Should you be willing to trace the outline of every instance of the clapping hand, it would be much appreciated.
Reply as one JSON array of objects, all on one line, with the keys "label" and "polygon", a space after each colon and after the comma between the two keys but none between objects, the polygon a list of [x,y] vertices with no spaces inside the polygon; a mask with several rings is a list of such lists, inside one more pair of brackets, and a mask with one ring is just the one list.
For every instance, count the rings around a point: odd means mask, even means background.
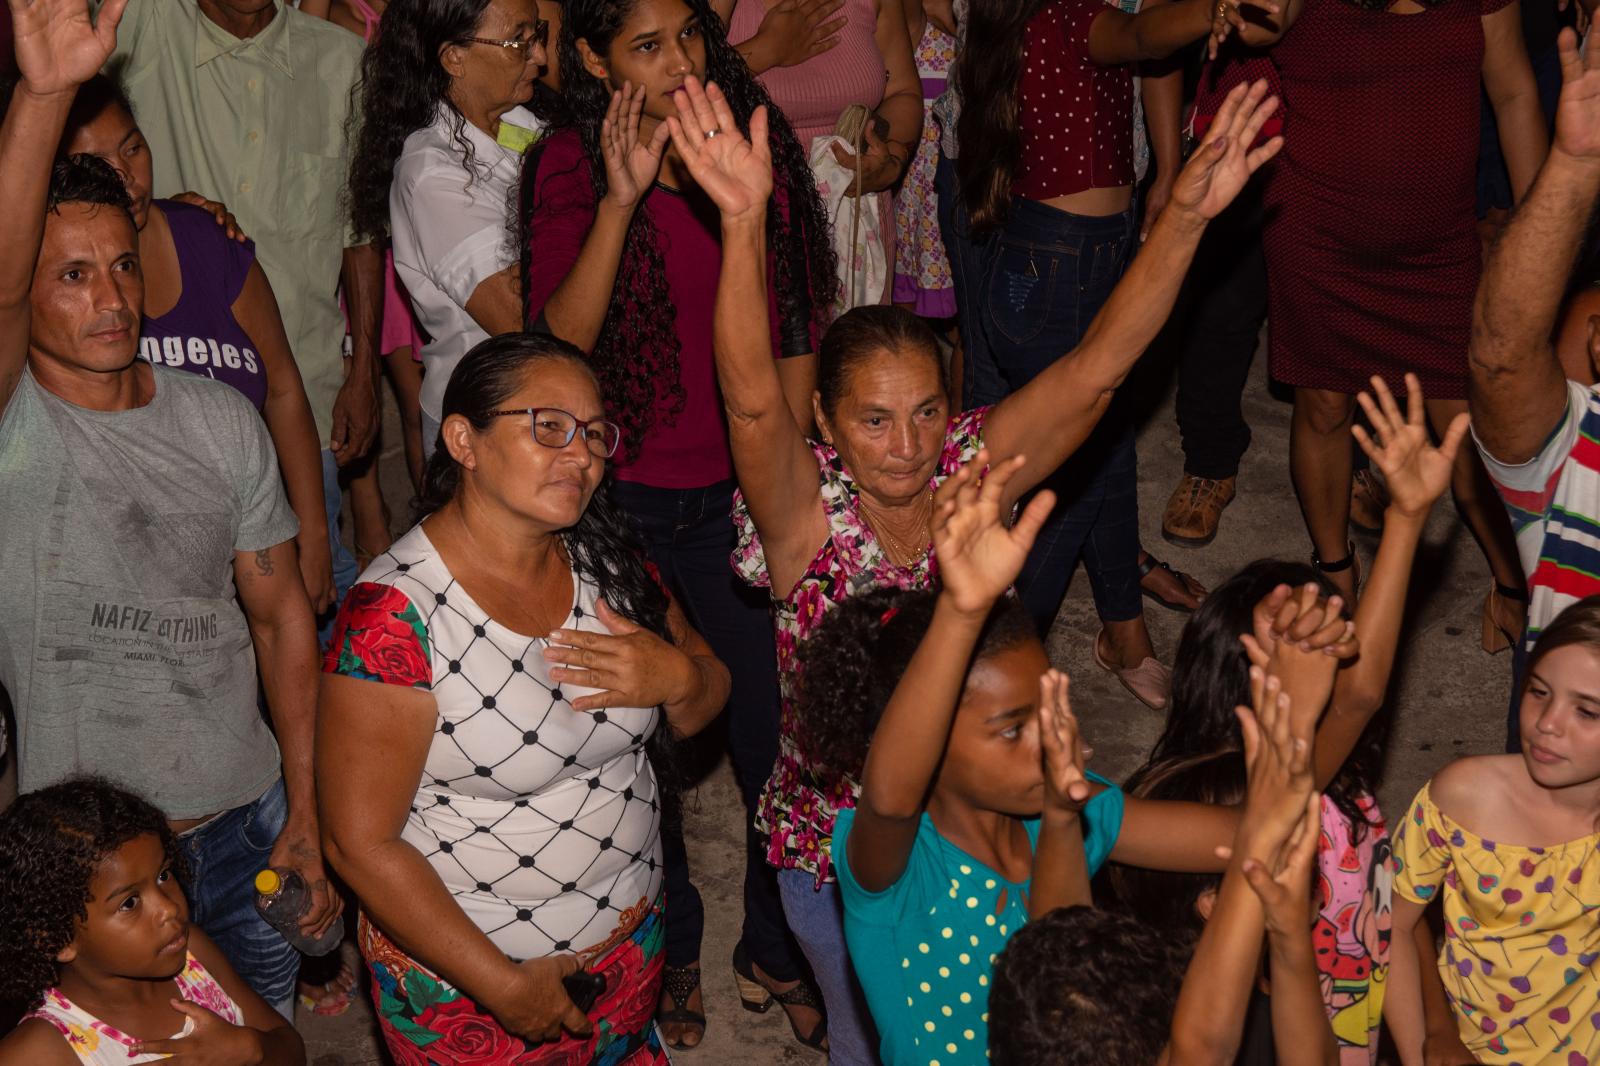
[{"label": "clapping hand", "polygon": [[1253,667],[1281,681],[1284,690],[1292,695],[1292,730],[1298,735],[1312,736],[1331,697],[1339,665],[1359,652],[1354,622],[1342,617],[1342,597],[1322,598],[1322,589],[1315,583],[1308,583],[1296,592],[1282,584],[1256,605],[1252,617],[1252,632],[1241,635],[1240,640]]},{"label": "clapping hand", "polygon": [[1321,828],[1320,795],[1313,790],[1306,798],[1300,819],[1294,824],[1287,839],[1276,843],[1263,839],[1259,841],[1263,853],[1244,855],[1241,871],[1263,905],[1267,930],[1271,935],[1283,937],[1306,937],[1312,921],[1312,898],[1311,873],[1320,840]]},{"label": "clapping hand", "polygon": [[1282,148],[1282,136],[1274,137],[1258,148],[1250,148],[1266,121],[1279,106],[1278,97],[1268,95],[1268,83],[1263,79],[1247,85],[1237,85],[1226,97],[1200,146],[1194,151],[1175,183],[1166,216],[1178,209],[1206,222],[1214,218],[1233,201],[1252,175]]},{"label": "clapping hand", "polygon": [[1359,424],[1351,428],[1357,443],[1382,473],[1389,490],[1392,507],[1408,517],[1419,518],[1425,516],[1440,496],[1449,488],[1455,460],[1469,428],[1469,416],[1462,412],[1452,421],[1437,449],[1431,444],[1425,421],[1425,403],[1417,376],[1407,372],[1408,412],[1402,417],[1391,391],[1377,375],[1370,380],[1376,399],[1364,392],[1357,397],[1372,427],[1371,435]]},{"label": "clapping hand", "polygon": [[638,204],[654,182],[659,171],[668,138],[666,123],[658,125],[648,144],[640,141],[640,128],[647,87],[624,82],[622,90],[614,91],[601,127],[600,142],[607,182],[607,197],[616,207],[630,210]]},{"label": "clapping hand", "polygon": [[1080,811],[1091,795],[1091,787],[1084,771],[1086,752],[1081,742],[1078,725],[1069,703],[1069,676],[1052,668],[1040,676],[1040,698],[1037,715],[1044,766],[1045,803],[1047,807],[1073,812]]},{"label": "clapping hand", "polygon": [[758,107],[751,117],[749,138],[744,137],[721,90],[712,82],[703,87],[695,76],[688,76],[683,87],[673,95],[678,114],[665,121],[673,144],[693,179],[717,205],[725,221],[763,216],[773,185],[766,107]]},{"label": "clapping hand", "polygon": [[22,89],[41,96],[74,91],[100,70],[116,46],[116,29],[128,0],[108,0],[100,7],[97,18],[92,21],[87,0],[8,0],[13,27],[16,66],[22,77]]},{"label": "clapping hand", "polygon": [[932,535],[943,587],[942,594],[956,610],[964,614],[986,615],[996,600],[1008,590],[1020,572],[1036,536],[1056,500],[1048,490],[1037,493],[1011,528],[1007,528],[1000,513],[1005,487],[1025,462],[1024,456],[1015,456],[983,474],[989,460],[986,448],[942,483],[935,495],[931,517]]}]

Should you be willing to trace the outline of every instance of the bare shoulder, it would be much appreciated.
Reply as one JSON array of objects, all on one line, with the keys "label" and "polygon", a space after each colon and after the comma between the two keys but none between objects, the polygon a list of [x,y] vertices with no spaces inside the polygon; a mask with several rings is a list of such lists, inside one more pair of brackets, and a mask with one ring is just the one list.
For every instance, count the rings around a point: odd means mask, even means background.
[{"label": "bare shoulder", "polygon": [[0,1042],[0,1066],[74,1066],[79,1060],[66,1041],[53,1025],[43,1019],[35,1018],[24,1021]]},{"label": "bare shoulder", "polygon": [[1433,777],[1428,786],[1433,804],[1453,820],[1469,826],[1481,825],[1496,803],[1503,803],[1507,788],[1515,783],[1515,773],[1522,770],[1520,755],[1497,754],[1461,758],[1448,764]]}]

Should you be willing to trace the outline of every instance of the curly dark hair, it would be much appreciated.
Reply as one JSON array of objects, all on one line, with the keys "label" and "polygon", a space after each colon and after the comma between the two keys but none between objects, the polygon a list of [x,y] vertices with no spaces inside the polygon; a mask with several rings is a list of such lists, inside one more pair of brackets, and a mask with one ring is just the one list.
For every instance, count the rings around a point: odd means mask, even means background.
[{"label": "curly dark hair", "polygon": [[55,957],[74,940],[77,922],[86,921],[91,882],[102,860],[124,844],[148,834],[158,837],[170,865],[183,874],[177,842],[162,813],[146,801],[99,778],[79,777],[21,796],[0,818],[0,883],[6,884],[0,907],[0,999],[30,1009],[39,1003],[45,990],[59,983],[60,967]]},{"label": "curly dark hair", "polygon": [[[1149,869],[1108,862],[1107,877],[1116,907],[1162,931],[1185,934],[1193,942],[1204,929],[1205,920],[1196,908],[1203,894],[1220,889],[1221,873],[1181,873]],[[1183,801],[1228,806],[1242,802],[1247,784],[1247,770],[1242,751],[1234,749],[1147,763],[1125,782],[1124,792],[1137,798],[1161,801]]]},{"label": "curly dark hair", "polygon": [[1187,948],[1168,933],[1126,916],[1081,905],[1056,910],[1017,929],[996,961],[989,1001],[990,1055],[995,1066],[1155,1066],[1165,1045],[1187,962]]},{"label": "curly dark hair", "polygon": [[[1253,607],[1279,584],[1289,584],[1293,589],[1315,581],[1327,597],[1339,592],[1318,569],[1303,563],[1267,559],[1253,562],[1213,590],[1188,620],[1181,635],[1172,670],[1172,698],[1164,731],[1150,753],[1149,764],[1243,748],[1234,706],[1250,704],[1249,663],[1238,637],[1251,630]],[[1387,715],[1379,715],[1368,727],[1340,771],[1324,792],[1352,825],[1355,840],[1359,841],[1370,823],[1358,804],[1359,796],[1372,793],[1382,761],[1382,742],[1390,723]],[[1138,784],[1142,770],[1129,779],[1129,786]]]},{"label": "curly dark hair", "polygon": [[[798,649],[797,742],[820,781],[859,780],[871,738],[894,691],[931,622],[938,593],[932,590],[877,589],[850,599],[835,608]],[[996,603],[984,625],[974,653],[974,662],[1039,638],[1030,617],[1017,599],[1008,595]]]},{"label": "curly dark hair", "polygon": [[1048,0],[971,0],[965,42],[957,61],[955,79],[963,105],[957,126],[960,152],[955,162],[959,193],[969,214],[973,235],[982,237],[1003,223],[1010,202],[1012,179],[1020,162],[1021,144],[1018,110],[1027,26]]},{"label": "curly dark hair", "polygon": [[472,173],[473,149],[464,134],[465,119],[448,97],[451,78],[440,62],[440,50],[475,33],[489,0],[390,0],[374,38],[364,52],[357,90],[361,107],[352,109],[350,121],[353,149],[347,191],[351,217],[358,239],[375,240],[389,235],[389,207],[394,168],[410,134],[433,123],[442,104],[454,113],[454,139],[467,159],[467,173]]},{"label": "curly dark hair", "polygon": [[[609,474],[591,498],[578,522],[561,535],[571,566],[593,580],[599,597],[626,618],[671,643],[676,643],[668,623],[668,595],[647,565],[643,540],[631,518],[609,497]],[[460,414],[479,431],[489,428],[492,411],[503,408],[520,387],[527,373],[542,362],[561,361],[579,368],[592,379],[595,375],[577,347],[546,334],[512,333],[486,339],[467,352],[452,373],[442,401],[441,420]],[[418,503],[418,521],[450,502],[461,488],[461,468],[440,439],[426,467]],[[651,737],[646,748],[656,769],[664,801],[673,809],[683,781],[672,729],[660,727]]]},{"label": "curly dark hair", "polygon": [[[774,251],[774,287],[783,321],[809,320],[819,336],[838,286],[838,269],[827,213],[817,192],[806,154],[786,119],[727,40],[725,27],[706,0],[684,0],[685,6],[697,17],[707,53],[704,80],[719,85],[741,130],[748,134],[750,117],[758,107],[766,106],[775,183],[767,219],[768,246]],[[647,211],[635,211],[613,285],[611,303],[590,356],[609,404],[610,417],[621,426],[628,454],[634,454],[654,423],[658,397],[667,397],[669,418],[681,412],[684,399],[679,362],[680,352],[660,236]],[[606,84],[586,71],[576,45],[581,38],[595,54],[605,55],[638,0],[571,0],[565,5],[559,44],[559,66],[564,84],[563,101],[555,116],[562,128],[573,130],[582,143],[596,204],[608,190],[599,132],[612,95]],[[524,162],[518,236],[525,286],[536,235],[532,230],[532,217],[540,201],[537,174],[548,138],[529,150]],[[539,309],[529,308],[530,329]],[[777,207],[780,190],[787,210]]]},{"label": "curly dark hair", "polygon": [[72,203],[106,206],[120,209],[132,220],[132,203],[121,177],[113,167],[101,158],[86,154],[76,154],[56,161],[53,167],[48,188],[48,210],[57,214],[61,204]]}]

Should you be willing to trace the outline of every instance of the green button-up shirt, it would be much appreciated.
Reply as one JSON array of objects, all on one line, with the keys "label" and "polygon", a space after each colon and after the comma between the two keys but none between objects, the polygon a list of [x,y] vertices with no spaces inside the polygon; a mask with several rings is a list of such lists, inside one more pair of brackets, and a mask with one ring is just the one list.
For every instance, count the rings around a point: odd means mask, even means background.
[{"label": "green button-up shirt", "polygon": [[350,163],[346,127],[364,43],[348,31],[279,3],[276,15],[261,33],[249,39],[237,39],[203,16],[195,0],[131,0],[118,31],[118,48],[107,69],[124,84],[152,153],[156,196],[191,190],[227,204],[256,244],[258,256],[271,283],[324,445],[330,437],[334,401],[344,379],[343,344],[346,326],[337,295],[343,249],[353,243],[341,198]]}]

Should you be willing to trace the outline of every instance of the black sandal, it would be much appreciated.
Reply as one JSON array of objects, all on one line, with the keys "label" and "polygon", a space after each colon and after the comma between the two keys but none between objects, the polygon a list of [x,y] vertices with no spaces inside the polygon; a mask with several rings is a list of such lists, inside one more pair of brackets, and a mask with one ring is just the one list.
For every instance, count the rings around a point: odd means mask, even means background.
[{"label": "black sandal", "polygon": [[[666,1010],[658,1010],[656,1017],[658,1024],[681,1024],[697,1029],[703,1043],[706,1027],[705,1013],[688,1009],[686,1005],[694,994],[701,986],[701,968],[664,966],[662,987],[667,996],[672,1000],[673,1006]],[[673,1050],[686,1051],[694,1050],[699,1044],[687,1044],[680,1041],[668,1041]]]},{"label": "black sandal", "polygon": [[798,1007],[817,1011],[821,1018],[810,1034],[802,1034],[792,1015],[784,1011],[794,1036],[799,1043],[818,1051],[824,1051],[827,1032],[825,1007],[818,989],[809,981],[804,979],[784,993],[777,994],[758,981],[742,941],[736,947],[733,958],[733,966],[741,1004],[746,1011],[765,1014],[775,1003],[785,1007]]},{"label": "black sandal", "polygon": [[[1143,587],[1142,580],[1156,569],[1166,571],[1187,591],[1190,581],[1194,580],[1191,576],[1176,570],[1167,563],[1158,559],[1152,554],[1141,549],[1145,557],[1138,564],[1141,582],[1140,588],[1141,594],[1168,609],[1184,613],[1192,613],[1193,608],[1181,602],[1170,600],[1154,591]],[[1203,592],[1195,597],[1203,601],[1205,593]]]}]

